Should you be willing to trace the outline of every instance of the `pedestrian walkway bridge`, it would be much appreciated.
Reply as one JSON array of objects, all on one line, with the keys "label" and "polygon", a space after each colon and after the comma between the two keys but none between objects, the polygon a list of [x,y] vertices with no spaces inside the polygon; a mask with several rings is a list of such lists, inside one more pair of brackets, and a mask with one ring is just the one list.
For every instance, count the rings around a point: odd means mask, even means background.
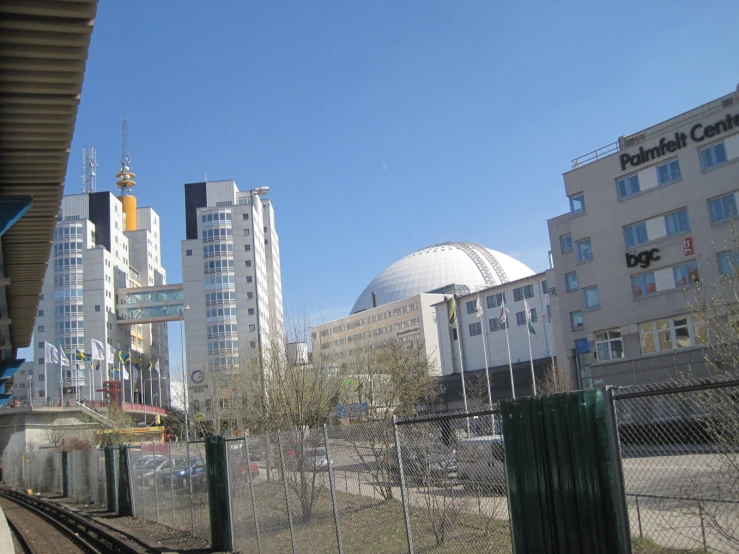
[{"label": "pedestrian walkway bridge", "polygon": [[116,290],[117,300],[117,307],[118,325],[134,325],[182,320],[185,309],[182,284],[166,285],[120,289]]}]

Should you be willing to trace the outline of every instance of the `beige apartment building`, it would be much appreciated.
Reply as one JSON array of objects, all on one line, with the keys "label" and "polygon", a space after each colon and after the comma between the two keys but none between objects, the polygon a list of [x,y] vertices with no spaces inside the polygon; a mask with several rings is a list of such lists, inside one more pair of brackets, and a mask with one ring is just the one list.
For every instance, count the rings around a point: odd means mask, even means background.
[{"label": "beige apartment building", "polygon": [[582,388],[666,381],[678,375],[705,376],[704,350],[710,339],[704,325],[688,306],[697,282],[709,286],[737,265],[731,249],[732,221],[739,203],[739,90],[634,134],[620,137],[616,142],[573,161],[573,169],[563,175],[571,211],[548,221],[556,295],[551,295],[552,314],[560,319],[555,328],[558,360],[568,360]]}]

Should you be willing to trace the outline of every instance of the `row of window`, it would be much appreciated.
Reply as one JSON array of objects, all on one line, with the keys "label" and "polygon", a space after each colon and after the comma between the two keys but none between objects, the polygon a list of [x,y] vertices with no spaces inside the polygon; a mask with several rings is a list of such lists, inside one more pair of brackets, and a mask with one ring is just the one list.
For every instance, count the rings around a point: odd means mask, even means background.
[{"label": "row of window", "polygon": [[206,293],[205,297],[206,301],[206,306],[209,306],[221,304],[235,303],[236,299],[236,292],[225,291],[227,292],[220,292]]},{"label": "row of window", "polygon": [[82,285],[84,281],[83,274],[80,272],[72,272],[68,273],[61,273],[55,274],[54,279],[54,287],[62,287],[78,285]]},{"label": "row of window", "polygon": [[210,310],[206,310],[206,321],[211,322],[215,320],[235,320],[237,315],[237,309],[234,307],[225,307],[223,308],[215,308]]},{"label": "row of window", "polygon": [[[699,281],[699,276],[696,262],[692,261],[661,270],[658,270],[649,272],[631,277],[632,292],[635,298],[647,296],[663,291],[685,286]],[[664,274],[665,271],[670,272],[671,269],[671,279],[667,283]]]},{"label": "row of window", "polygon": [[67,288],[63,289],[55,290],[54,294],[54,298],[55,302],[70,302],[74,303],[78,300],[83,298],[83,290],[80,286],[79,288]]},{"label": "row of window", "polygon": [[233,253],[233,245],[229,243],[220,244],[208,245],[203,247],[203,258],[226,256],[231,256]]},{"label": "row of window", "polygon": [[208,341],[208,354],[217,354],[229,352],[238,352],[238,340],[218,340],[214,341]]},{"label": "row of window", "polygon": [[230,272],[234,270],[234,260],[227,260],[222,260],[208,261],[204,263],[204,273],[207,274],[225,272]]},{"label": "row of window", "polygon": [[236,324],[226,324],[207,326],[207,338],[229,337],[237,335],[238,328]]},{"label": "row of window", "polygon": [[[726,163],[728,159],[725,144],[721,141],[699,149],[699,157],[701,169],[705,171]],[[675,182],[681,179],[681,173],[678,159],[673,159],[656,166],[658,186]],[[624,199],[636,195],[642,191],[637,173],[615,179],[618,199]],[[587,212],[583,193],[579,193],[569,197],[571,215],[575,216]]]},{"label": "row of window", "polygon": [[204,214],[201,216],[201,220],[202,224],[206,225],[211,224],[217,224],[232,221],[231,213],[230,212],[223,212]]},{"label": "row of window", "polygon": [[233,288],[235,285],[235,275],[216,275],[214,276],[210,276],[205,278],[205,289],[207,290],[215,288]]},{"label": "row of window", "polygon": [[53,237],[55,241],[60,240],[66,240],[76,238],[84,238],[83,227],[80,225],[72,225],[70,226],[58,227],[55,229]]},{"label": "row of window", "polygon": [[[683,208],[649,220],[644,221],[623,227],[624,238],[625,244],[627,249],[640,245],[665,236],[671,236],[690,231],[691,227],[689,221],[687,208]],[[658,236],[650,236],[648,222],[657,220],[661,230],[661,224],[664,223],[664,235],[658,232]]]},{"label": "row of window", "polygon": [[82,269],[83,264],[83,260],[81,256],[76,257],[54,259],[54,271],[60,271],[72,269]]},{"label": "row of window", "polygon": [[207,229],[203,231],[203,242],[209,242],[225,240],[232,240],[232,230],[229,226],[228,228],[223,228]]},{"label": "row of window", "polygon": [[55,331],[58,335],[85,331],[84,330],[84,320],[72,320],[70,321],[61,321],[55,322]]},{"label": "row of window", "polygon": [[64,242],[62,243],[55,243],[53,246],[53,251],[55,256],[59,256],[68,255],[71,253],[81,253],[83,250],[83,242]]}]

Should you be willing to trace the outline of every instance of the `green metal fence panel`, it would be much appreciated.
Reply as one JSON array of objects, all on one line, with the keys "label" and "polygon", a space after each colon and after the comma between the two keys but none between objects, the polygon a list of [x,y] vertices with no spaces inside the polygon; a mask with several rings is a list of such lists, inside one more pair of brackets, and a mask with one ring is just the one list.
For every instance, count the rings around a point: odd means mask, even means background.
[{"label": "green metal fence panel", "polygon": [[115,455],[113,447],[106,447],[104,452],[106,483],[107,510],[114,513],[117,509],[116,494],[117,485],[115,471]]},{"label": "green metal fence panel", "polygon": [[126,445],[119,445],[119,467],[117,489],[117,499],[118,501],[117,512],[119,516],[134,516],[131,489],[131,479],[129,463],[128,448]]},{"label": "green metal fence panel", "polygon": [[214,436],[205,439],[206,467],[208,486],[209,504],[211,528],[211,542],[213,550],[229,552],[233,550],[233,544],[229,496],[228,470],[226,454],[226,443],[224,437]]},{"label": "green metal fence panel", "polygon": [[631,552],[613,405],[610,390],[601,389],[504,401],[501,406],[509,495],[509,508],[515,554],[627,554]]},{"label": "green metal fence panel", "polygon": [[68,473],[69,467],[68,459],[69,451],[62,451],[62,497],[69,497],[69,477]]}]

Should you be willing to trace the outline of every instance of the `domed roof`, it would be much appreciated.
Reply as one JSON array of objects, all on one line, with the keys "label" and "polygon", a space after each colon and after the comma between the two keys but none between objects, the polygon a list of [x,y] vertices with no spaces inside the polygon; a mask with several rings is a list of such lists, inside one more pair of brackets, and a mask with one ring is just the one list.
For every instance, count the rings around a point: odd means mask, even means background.
[{"label": "domed roof", "polygon": [[354,304],[351,314],[372,307],[372,292],[377,293],[377,306],[419,294],[435,290],[451,284],[466,285],[473,290],[496,285],[534,275],[534,271],[519,261],[503,253],[473,243],[464,242],[460,243],[443,243],[416,251],[392,264],[371,281]]}]

